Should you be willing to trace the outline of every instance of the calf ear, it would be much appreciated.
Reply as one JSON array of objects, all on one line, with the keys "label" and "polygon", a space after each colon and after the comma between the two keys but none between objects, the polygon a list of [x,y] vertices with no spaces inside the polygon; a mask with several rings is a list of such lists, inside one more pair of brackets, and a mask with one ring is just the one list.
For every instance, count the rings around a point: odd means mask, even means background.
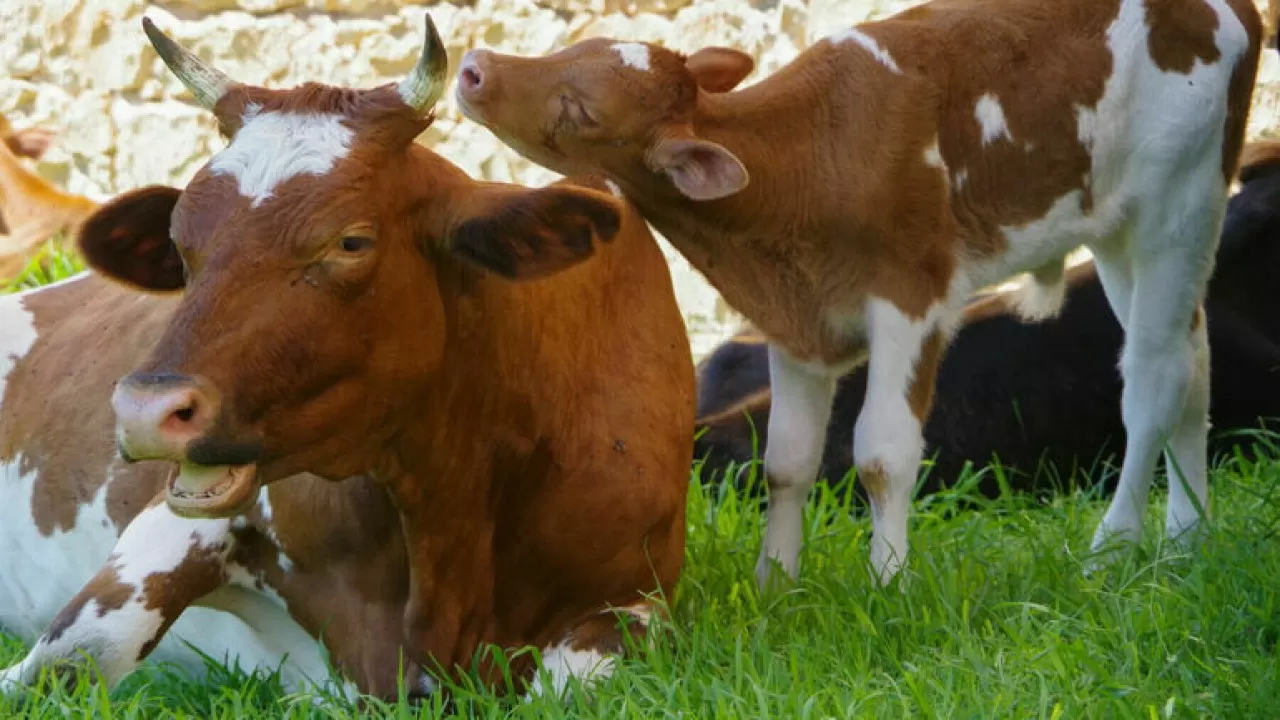
[{"label": "calf ear", "polygon": [[54,133],[48,130],[35,128],[15,131],[10,134],[5,140],[7,147],[17,156],[37,160],[41,159],[50,146]]},{"label": "calf ear", "polygon": [[179,290],[185,286],[183,262],[170,237],[170,223],[172,211],[181,194],[181,190],[164,186],[150,186],[128,192],[101,206],[83,225],[79,235],[79,248],[88,265],[103,275],[144,290],[157,292]]},{"label": "calf ear", "polygon": [[727,149],[715,143],[691,137],[661,139],[650,151],[647,161],[652,170],[666,174],[681,193],[692,200],[705,201],[720,199],[734,194],[746,187],[749,181],[748,172],[740,160]]},{"label": "calf ear", "polygon": [[686,59],[686,66],[694,78],[699,88],[708,93],[722,93],[731,91],[749,75],[755,67],[752,57],[735,49],[720,47],[708,47],[696,51]]},{"label": "calf ear", "polygon": [[524,280],[540,278],[559,272],[583,261],[594,254],[596,240],[610,242],[620,230],[622,207],[617,200],[600,192],[564,185],[533,189],[482,183],[468,193],[446,236],[446,246],[454,253],[509,279]]}]

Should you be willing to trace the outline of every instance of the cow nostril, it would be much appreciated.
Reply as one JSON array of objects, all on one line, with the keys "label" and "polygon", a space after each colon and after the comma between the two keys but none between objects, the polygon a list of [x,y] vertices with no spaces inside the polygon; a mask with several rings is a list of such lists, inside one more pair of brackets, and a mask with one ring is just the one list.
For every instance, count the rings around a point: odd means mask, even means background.
[{"label": "cow nostril", "polygon": [[464,87],[469,90],[476,90],[482,85],[482,76],[479,70],[474,67],[466,67],[461,70],[460,77],[460,81]]},{"label": "cow nostril", "polygon": [[173,414],[177,419],[184,423],[190,422],[195,417],[195,409],[194,404],[188,407],[177,410]]}]

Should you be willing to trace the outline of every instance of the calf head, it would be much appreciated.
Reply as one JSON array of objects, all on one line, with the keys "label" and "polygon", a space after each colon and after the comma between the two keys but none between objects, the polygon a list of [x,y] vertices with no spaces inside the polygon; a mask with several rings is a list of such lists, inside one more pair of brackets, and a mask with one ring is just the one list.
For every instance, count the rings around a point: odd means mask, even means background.
[{"label": "calf head", "polygon": [[597,240],[610,240],[619,228],[621,205],[607,194],[566,186],[531,189],[477,182],[413,141],[431,122],[431,110],[445,83],[447,61],[429,16],[423,54],[409,77],[400,83],[360,91],[310,84],[286,91],[242,85],[203,63],[144,20],[144,30],[160,55],[201,104],[214,113],[231,144],[200,169],[185,189],[151,186],[122,195],[96,212],[81,230],[80,249],[94,270],[148,292],[182,292],[178,309],[148,360],[118,383],[113,397],[120,453],[128,460],[158,459],[176,462],[167,500],[175,512],[187,516],[224,517],[244,510],[262,484],[306,470],[336,480],[375,468],[388,442],[409,419],[425,410],[449,334],[445,280],[453,288],[460,273],[491,271],[515,279],[542,277],[589,258]]},{"label": "calf head", "polygon": [[659,181],[691,200],[712,200],[732,195],[748,185],[748,173],[741,161],[723,146],[697,136],[693,122],[698,104],[707,102],[707,95],[731,91],[754,69],[750,56],[729,48],[707,47],[688,56],[651,44],[594,38],[542,58],[515,57],[476,49],[465,54],[459,69],[457,96],[464,115],[487,127],[505,143],[534,162],[563,173],[601,172],[618,179],[626,192]]}]

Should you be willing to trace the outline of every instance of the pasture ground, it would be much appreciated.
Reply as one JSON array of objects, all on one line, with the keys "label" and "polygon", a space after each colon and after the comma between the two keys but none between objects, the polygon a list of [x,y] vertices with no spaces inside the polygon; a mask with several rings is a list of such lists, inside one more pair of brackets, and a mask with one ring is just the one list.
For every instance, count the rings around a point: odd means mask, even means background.
[{"label": "pasture ground", "polygon": [[[702,490],[693,471],[685,575],[672,601],[673,616],[646,654],[626,661],[589,699],[574,691],[564,704],[541,699],[526,705],[476,690],[468,684],[451,688],[461,717],[614,718],[1144,718],[1280,718],[1280,448],[1261,437],[1263,459],[1220,458],[1212,477],[1214,521],[1197,554],[1182,556],[1160,541],[1165,495],[1154,493],[1143,546],[1106,572],[1086,578],[1082,571],[1092,531],[1106,504],[1094,493],[1065,494],[1046,501],[1011,494],[989,501],[972,494],[971,481],[917,502],[912,521],[912,557],[905,575],[885,590],[873,586],[866,559],[870,523],[861,509],[820,487],[807,509],[801,579],[783,592],[763,595],[756,590],[752,573],[764,519],[757,504],[720,490]],[[93,685],[87,670],[62,687],[47,677],[25,697],[0,697],[0,718],[254,718],[438,717],[440,706],[370,702],[363,708],[341,701],[286,695],[271,675],[252,676],[211,663],[209,678],[198,682],[151,664],[108,693]],[[0,668],[22,657],[23,644],[0,634]]]}]

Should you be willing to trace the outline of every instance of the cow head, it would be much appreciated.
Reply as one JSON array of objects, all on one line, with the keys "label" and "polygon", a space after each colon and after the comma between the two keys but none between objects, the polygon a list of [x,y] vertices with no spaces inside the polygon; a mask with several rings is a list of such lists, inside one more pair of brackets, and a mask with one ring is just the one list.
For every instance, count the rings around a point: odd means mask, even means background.
[{"label": "cow head", "polygon": [[225,517],[251,504],[262,484],[306,470],[336,480],[374,468],[378,454],[406,419],[430,406],[428,388],[450,333],[443,284],[465,273],[494,272],[511,279],[537,278],[589,258],[597,240],[610,240],[619,228],[621,205],[607,194],[563,185],[534,189],[476,182],[413,140],[427,127],[446,78],[446,54],[429,16],[423,54],[409,77],[400,83],[361,91],[309,83],[291,90],[271,90],[234,82],[143,21],[150,42],[199,103],[213,112],[230,144],[199,170],[185,189],[149,187],[129,192],[102,207],[84,225],[79,239],[84,258],[96,271],[146,291],[182,293],[174,316],[147,361],[118,383],[113,397],[121,455],[130,460],[159,459],[178,463],[169,485],[169,506],[186,516]]},{"label": "cow head", "polygon": [[562,173],[601,172],[636,185],[647,185],[664,175],[679,193],[692,200],[712,200],[732,195],[747,186],[748,174],[741,161],[723,146],[697,136],[693,121],[698,104],[707,102],[707,95],[731,91],[753,70],[753,60],[743,52],[713,46],[686,56],[654,45],[595,38],[542,58],[513,57],[479,49],[467,52],[459,69],[457,96],[464,115],[485,126],[513,149],[535,162]]}]

